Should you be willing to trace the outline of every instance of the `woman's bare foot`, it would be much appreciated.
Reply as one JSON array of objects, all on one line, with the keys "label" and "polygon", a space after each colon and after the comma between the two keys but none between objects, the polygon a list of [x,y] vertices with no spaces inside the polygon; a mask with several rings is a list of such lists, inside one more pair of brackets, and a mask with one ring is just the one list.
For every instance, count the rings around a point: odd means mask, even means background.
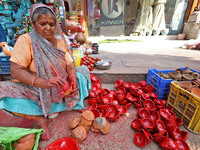
[{"label": "woman's bare foot", "polygon": [[50,133],[48,127],[47,123],[48,125],[48,121],[49,120],[46,119],[42,120],[40,123],[39,121],[38,127],[43,129],[46,131],[43,133],[42,134],[40,137],[41,137],[41,140],[46,141],[48,141],[50,138]]}]

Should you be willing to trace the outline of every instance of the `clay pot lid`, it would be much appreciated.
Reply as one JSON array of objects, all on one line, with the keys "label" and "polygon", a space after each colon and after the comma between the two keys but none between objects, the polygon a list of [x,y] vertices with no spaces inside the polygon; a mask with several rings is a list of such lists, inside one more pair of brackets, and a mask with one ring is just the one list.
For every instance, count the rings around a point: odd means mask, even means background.
[{"label": "clay pot lid", "polygon": [[138,108],[137,112],[138,116],[139,116],[144,119],[145,118],[149,118],[150,112],[145,108]]},{"label": "clay pot lid", "polygon": [[105,127],[99,130],[104,134],[108,134],[110,131],[110,126],[108,122],[107,122]]},{"label": "clay pot lid", "polygon": [[193,80],[193,77],[189,74],[183,74],[183,76],[182,76],[185,80],[189,81]]},{"label": "clay pot lid", "polygon": [[107,95],[102,98],[104,104],[106,105],[112,103],[112,98],[111,97],[107,97]]},{"label": "clay pot lid", "polygon": [[162,149],[173,149],[174,150],[179,149],[179,148],[178,144],[172,139],[170,138],[167,138],[163,139],[163,141],[158,145],[160,145]]},{"label": "clay pot lid", "polygon": [[74,118],[73,118],[70,123],[70,128],[73,129],[78,126],[78,125],[80,122],[80,118],[78,117]]},{"label": "clay pot lid", "polygon": [[200,97],[200,89],[198,88],[192,88],[191,91],[191,93],[195,95],[196,96]]},{"label": "clay pot lid", "polygon": [[185,67],[185,71],[184,69],[183,74],[192,74],[194,72],[190,70],[189,67]]},{"label": "clay pot lid", "polygon": [[125,89],[128,90],[129,90],[132,84],[131,82],[125,82],[124,85]]},{"label": "clay pot lid", "polygon": [[124,81],[120,79],[116,81],[115,81],[114,85],[117,89],[118,88],[124,85]]},{"label": "clay pot lid", "polygon": [[135,130],[137,131],[138,130],[141,128],[141,123],[139,118],[137,118],[133,120],[131,124],[131,127]]},{"label": "clay pot lid", "polygon": [[194,72],[190,75],[195,79],[199,79],[200,74],[198,72]]},{"label": "clay pot lid", "polygon": [[175,142],[178,144],[179,150],[190,150],[190,149],[187,143],[182,139],[179,140]]},{"label": "clay pot lid", "polygon": [[89,121],[93,121],[95,116],[94,117],[93,111],[87,110],[88,111],[84,111],[82,114],[83,118]]},{"label": "clay pot lid", "polygon": [[72,138],[78,142],[80,142],[86,139],[86,130],[83,126],[79,126],[77,127],[73,130],[72,131]]},{"label": "clay pot lid", "polygon": [[125,94],[126,92],[126,91],[125,87],[120,87],[117,89],[117,93]]},{"label": "clay pot lid", "polygon": [[126,113],[127,111],[127,107],[123,105],[119,106],[116,108],[119,110],[119,114],[122,115]]},{"label": "clay pot lid", "polygon": [[134,137],[134,142],[137,146],[141,147],[145,147],[147,144],[147,140],[146,136],[142,133],[141,132],[137,132]]},{"label": "clay pot lid", "polygon": [[126,95],[126,99],[127,99],[131,102],[136,102],[137,100],[137,98],[132,96],[132,94],[131,93],[127,93]]},{"label": "clay pot lid", "polygon": [[164,134],[166,131],[166,127],[163,121],[159,119],[159,120],[156,121],[156,128],[158,132]]},{"label": "clay pot lid", "polygon": [[58,139],[53,142],[46,147],[45,150],[65,150],[63,149],[68,150],[72,149],[75,150],[80,150],[80,148],[78,142],[73,139],[69,137],[64,137],[59,139]]},{"label": "clay pot lid", "polygon": [[97,98],[89,98],[87,102],[91,105],[94,104],[98,103],[97,102]]}]

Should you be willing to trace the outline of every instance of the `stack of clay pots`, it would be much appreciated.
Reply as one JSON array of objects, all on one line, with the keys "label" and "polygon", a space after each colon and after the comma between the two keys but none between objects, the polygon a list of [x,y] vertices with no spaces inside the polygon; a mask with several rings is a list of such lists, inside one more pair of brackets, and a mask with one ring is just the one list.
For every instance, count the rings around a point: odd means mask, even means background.
[{"label": "stack of clay pots", "polygon": [[195,72],[189,69],[189,67],[185,67],[185,70],[181,69],[180,68],[175,70],[174,72],[168,72],[167,74],[160,72],[158,74],[159,76],[165,79],[173,79],[177,81],[190,81],[199,79],[199,75],[200,76],[198,72]]},{"label": "stack of clay pots", "polygon": [[88,110],[82,113],[80,117],[73,118],[71,121],[70,126],[72,130],[72,138],[78,142],[84,141],[86,138],[87,134],[86,132],[91,128],[92,131],[95,132],[102,132],[104,134],[108,134],[110,130],[110,126],[104,117],[99,117],[95,119],[95,117],[92,111]]}]

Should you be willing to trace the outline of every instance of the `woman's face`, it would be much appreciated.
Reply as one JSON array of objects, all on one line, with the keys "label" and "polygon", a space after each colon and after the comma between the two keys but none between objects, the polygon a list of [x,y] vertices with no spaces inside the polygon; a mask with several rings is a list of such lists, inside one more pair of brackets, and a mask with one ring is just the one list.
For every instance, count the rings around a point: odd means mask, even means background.
[{"label": "woman's face", "polygon": [[53,41],[56,28],[56,24],[52,15],[50,14],[44,14],[40,15],[34,25],[35,28],[38,33],[50,42],[52,42]]}]

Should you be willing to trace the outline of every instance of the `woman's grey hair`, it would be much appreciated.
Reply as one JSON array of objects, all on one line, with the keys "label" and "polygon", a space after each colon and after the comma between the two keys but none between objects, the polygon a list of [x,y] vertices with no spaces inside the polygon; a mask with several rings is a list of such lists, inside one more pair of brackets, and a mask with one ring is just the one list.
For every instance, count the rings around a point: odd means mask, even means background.
[{"label": "woman's grey hair", "polygon": [[43,7],[40,7],[38,8],[33,12],[32,21],[34,25],[35,23],[38,19],[40,16],[40,15],[45,14],[51,14],[55,22],[56,22],[56,17],[53,13],[52,11],[47,8]]}]

